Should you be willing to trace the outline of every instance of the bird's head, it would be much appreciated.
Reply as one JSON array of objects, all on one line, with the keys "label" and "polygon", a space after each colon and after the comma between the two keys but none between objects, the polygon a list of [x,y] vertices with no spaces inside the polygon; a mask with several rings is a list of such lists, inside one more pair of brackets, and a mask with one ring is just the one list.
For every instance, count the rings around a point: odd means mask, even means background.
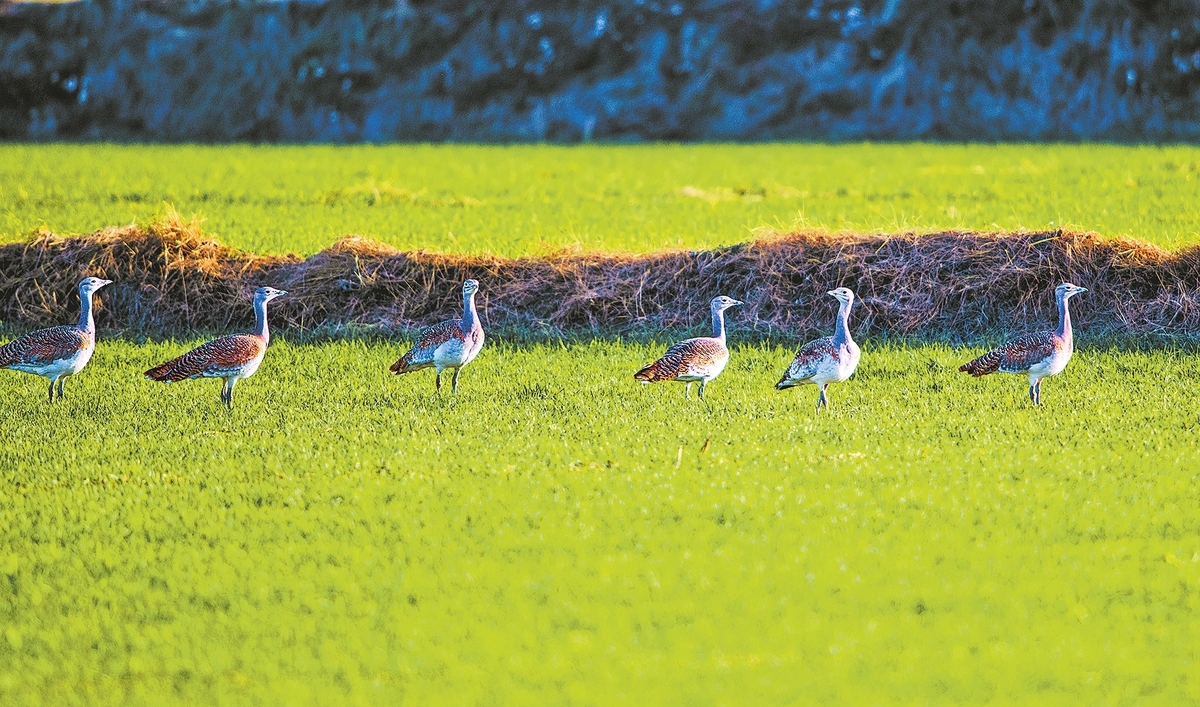
[{"label": "bird's head", "polygon": [[256,290],[254,300],[257,303],[261,302],[264,303],[268,302],[276,298],[287,295],[287,291],[277,289],[270,287],[261,287]]},{"label": "bird's head", "polygon": [[719,311],[723,311],[735,306],[739,306],[744,304],[742,301],[736,300],[727,296],[722,295],[714,298],[711,302],[711,308],[714,312]]},{"label": "bird's head", "polygon": [[855,300],[855,295],[853,291],[845,287],[839,287],[827,292],[827,294],[837,299],[842,303],[848,306],[851,306]]},{"label": "bird's head", "polygon": [[466,279],[463,284],[463,294],[468,297],[474,295],[479,289],[479,282],[473,279]]},{"label": "bird's head", "polygon": [[1065,300],[1075,295],[1087,292],[1087,288],[1081,287],[1068,282],[1064,282],[1055,289],[1056,297],[1060,300]]},{"label": "bird's head", "polygon": [[81,297],[88,297],[101,288],[111,283],[111,280],[95,277],[89,277],[82,280],[79,284],[78,289]]}]

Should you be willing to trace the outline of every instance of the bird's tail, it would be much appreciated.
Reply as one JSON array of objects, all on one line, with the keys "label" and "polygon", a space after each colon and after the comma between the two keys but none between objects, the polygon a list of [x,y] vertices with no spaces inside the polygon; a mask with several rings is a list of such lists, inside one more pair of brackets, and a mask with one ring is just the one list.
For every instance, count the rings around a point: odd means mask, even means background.
[{"label": "bird's tail", "polygon": [[975,377],[983,376],[997,371],[1001,362],[1003,355],[1000,350],[993,350],[959,367],[959,371],[968,373]]},{"label": "bird's tail", "polygon": [[178,358],[150,369],[144,373],[146,379],[164,382],[178,382],[186,377],[175,365],[178,360]]}]

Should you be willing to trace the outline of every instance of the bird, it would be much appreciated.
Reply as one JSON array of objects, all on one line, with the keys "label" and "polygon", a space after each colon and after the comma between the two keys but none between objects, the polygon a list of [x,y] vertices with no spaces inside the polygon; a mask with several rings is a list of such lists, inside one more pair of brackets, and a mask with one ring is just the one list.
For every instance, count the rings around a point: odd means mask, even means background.
[{"label": "bird", "polygon": [[77,285],[81,308],[78,324],[57,326],[34,331],[0,347],[0,367],[42,376],[49,380],[49,402],[54,404],[56,388],[58,400],[64,398],[63,386],[66,377],[79,373],[87,364],[94,353],[96,329],[93,314],[92,298],[95,292],[113,281],[95,277],[87,277]]},{"label": "bird", "polygon": [[477,356],[483,346],[485,335],[477,313],[474,298],[479,289],[479,282],[473,279],[466,279],[462,285],[463,303],[463,313],[461,318],[446,320],[423,329],[412,348],[390,366],[389,370],[399,375],[431,367],[436,368],[435,390],[440,392],[442,372],[448,368],[453,368],[452,393],[456,393],[461,370]]},{"label": "bird", "polygon": [[720,375],[729,360],[729,352],[726,343],[726,331],[723,312],[732,307],[743,305],[743,302],[722,295],[714,298],[710,303],[713,331],[713,336],[692,338],[674,344],[657,360],[647,365],[633,375],[636,380],[644,384],[663,381],[677,381],[686,383],[685,398],[690,398],[691,385],[699,381],[699,397],[703,401],[706,385]]},{"label": "bird", "polygon": [[811,341],[801,346],[791,364],[775,386],[779,390],[806,384],[817,384],[820,390],[816,410],[829,406],[826,391],[829,383],[845,381],[854,374],[861,357],[860,347],[853,340],[849,330],[849,314],[855,300],[855,294],[849,288],[839,287],[827,293],[840,301],[834,335]]},{"label": "bird", "polygon": [[228,335],[206,343],[170,361],[148,370],[144,374],[147,379],[168,383],[197,378],[222,378],[224,382],[221,393],[221,401],[231,410],[233,406],[233,390],[237,381],[252,376],[260,366],[269,343],[269,330],[267,320],[267,305],[272,299],[287,295],[286,291],[268,287],[260,287],[255,291],[254,302],[256,322],[253,333]]},{"label": "bird", "polygon": [[1057,374],[1064,370],[1073,353],[1073,335],[1068,303],[1071,297],[1089,290],[1065,281],[1055,289],[1059,318],[1058,328],[1054,330],[1025,334],[961,366],[958,370],[977,377],[996,372],[1027,374],[1029,378],[1029,396],[1034,405],[1041,405],[1040,385],[1043,378]]}]

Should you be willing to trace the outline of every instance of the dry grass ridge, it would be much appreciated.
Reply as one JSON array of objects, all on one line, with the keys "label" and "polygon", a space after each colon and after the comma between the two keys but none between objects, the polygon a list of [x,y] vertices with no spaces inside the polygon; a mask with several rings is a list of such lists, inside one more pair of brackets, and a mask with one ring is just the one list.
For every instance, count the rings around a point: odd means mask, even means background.
[{"label": "dry grass ridge", "polygon": [[399,251],[365,239],[349,236],[310,258],[259,256],[235,250],[203,235],[198,224],[175,216],[144,226],[113,227],[74,238],[40,232],[27,243],[0,245],[0,322],[22,329],[67,321],[78,311],[74,288],[81,277],[94,274],[116,281],[100,295],[99,327],[112,331],[181,334],[198,331],[222,331],[253,322],[250,294],[259,284],[280,287],[292,293],[272,306],[273,324],[277,330],[336,330],[351,323],[398,329],[422,326],[451,316],[460,306],[459,286],[467,276],[481,280],[480,303],[486,328],[550,337],[567,334],[632,334],[707,325],[707,301],[720,292],[744,300],[747,305],[731,317],[736,338],[803,338],[829,329],[836,303],[824,292],[844,284],[860,295],[852,323],[857,335],[967,339],[1048,325],[1055,317],[1051,290],[1065,279],[1092,290],[1072,304],[1075,323],[1089,334],[1188,334],[1200,328],[1200,246],[1171,252],[1139,241],[1064,231],[987,233],[955,231],[888,235],[807,232],[778,235],[727,248],[642,255],[573,253],[514,259]]}]

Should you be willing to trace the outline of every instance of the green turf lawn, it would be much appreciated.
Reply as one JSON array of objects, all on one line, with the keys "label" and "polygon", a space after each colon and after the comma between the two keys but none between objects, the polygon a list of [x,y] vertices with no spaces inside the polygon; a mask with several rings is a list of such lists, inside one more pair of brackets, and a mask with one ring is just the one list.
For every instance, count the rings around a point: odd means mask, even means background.
[{"label": "green turf lawn", "polygon": [[42,225],[61,233],[85,232],[109,225],[147,221],[171,204],[185,215],[202,214],[206,229],[231,245],[259,252],[317,252],[342,234],[359,233],[400,247],[518,255],[565,247],[646,251],[670,247],[705,248],[748,240],[759,229],[821,228],[878,231],[949,228],[1004,229],[1068,226],[1114,235],[1130,235],[1169,247],[1200,241],[1200,148],[1079,145],[779,145],[519,146],[224,146],[0,145],[0,240],[20,239]]},{"label": "green turf lawn", "polygon": [[490,344],[465,373],[458,398],[433,398],[430,372],[395,379],[385,372],[401,343],[274,344],[258,375],[240,386],[232,415],[221,409],[214,380],[166,386],[141,379],[139,372],[186,346],[102,341],[91,366],[67,386],[66,403],[50,408],[40,378],[0,371],[0,704],[455,704],[605,705],[964,704],[1195,704],[1200,698],[1200,532],[1196,392],[1200,359],[1181,353],[1081,349],[1067,372],[1043,384],[1044,409],[1030,409],[1022,377],[969,378],[953,369],[978,350],[867,345],[857,377],[831,389],[832,411],[815,415],[815,389],[772,390],[791,353],[772,346],[737,346],[727,373],[709,387],[709,404],[684,400],[682,385],[637,386],[630,375],[662,347],[612,343],[522,347]]}]

